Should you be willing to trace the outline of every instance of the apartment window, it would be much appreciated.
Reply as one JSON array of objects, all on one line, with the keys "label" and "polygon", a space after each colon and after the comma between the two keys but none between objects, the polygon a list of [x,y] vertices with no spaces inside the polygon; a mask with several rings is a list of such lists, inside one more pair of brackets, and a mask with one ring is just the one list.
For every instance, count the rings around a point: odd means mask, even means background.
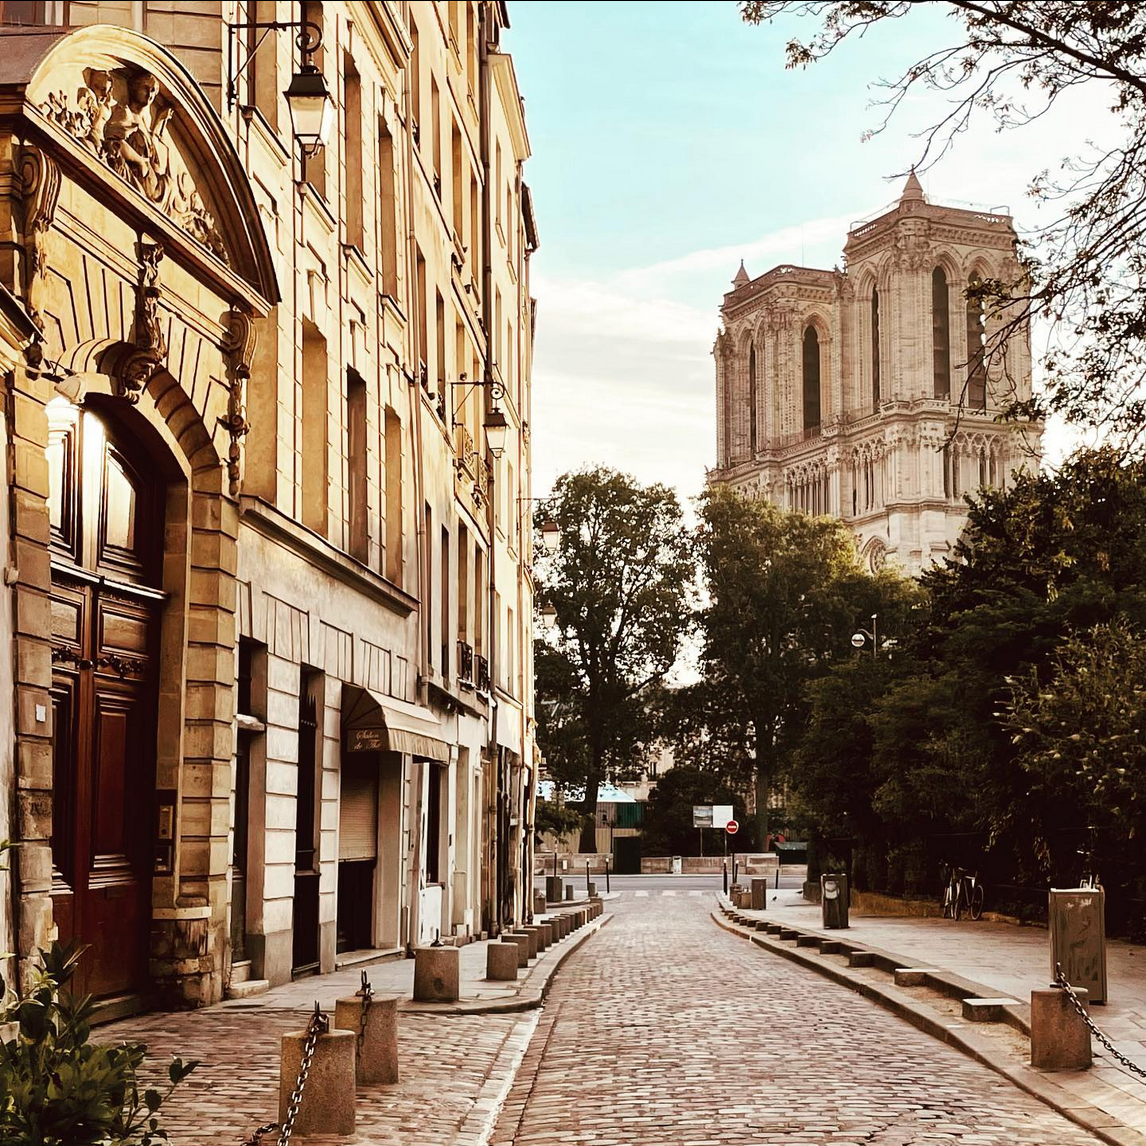
[{"label": "apartment window", "polygon": [[398,281],[398,259],[397,208],[394,141],[384,120],[380,118],[378,126],[378,195],[380,260],[383,292],[393,298],[399,295]]},{"label": "apartment window", "polygon": [[9,2],[5,0],[0,5],[0,24],[12,26],[35,25],[47,25],[77,27],[95,24],[109,24],[143,31],[143,3],[138,0],[86,0],[74,2],[59,0],[52,2]]},{"label": "apartment window", "polygon": [[328,478],[328,363],[326,341],[316,327],[304,318],[302,324],[301,436],[301,482],[302,522],[309,528],[325,536],[327,532]]},{"label": "apartment window", "polygon": [[462,135],[455,121],[452,126],[451,164],[452,168],[452,202],[453,226],[459,241],[463,240],[465,233],[463,217],[463,192],[464,182],[462,142]]},{"label": "apartment window", "polygon": [[500,193],[500,189],[502,185],[502,154],[500,142],[498,142],[496,146],[495,180],[493,192],[493,197],[496,201],[496,224],[501,227],[502,219],[502,213]]},{"label": "apartment window", "polygon": [[410,33],[412,46],[411,51],[409,74],[410,99],[413,122],[412,129],[414,134],[415,142],[420,144],[421,98],[421,71],[419,37],[417,26],[411,13]]},{"label": "apartment window", "polygon": [[[327,195],[326,176],[326,162],[328,147],[319,149],[314,155],[303,155],[303,179],[312,186],[315,191],[325,199]],[[313,24],[325,33],[323,21],[323,4],[317,0],[303,0],[301,7],[301,22]],[[319,69],[323,70],[324,49],[320,47],[314,54],[313,61]]]},{"label": "apartment window", "polygon": [[369,553],[367,470],[367,390],[365,380],[352,367],[347,373],[346,409],[349,517],[349,551],[358,561],[367,562]]},{"label": "apartment window", "polygon": [[871,320],[870,325],[871,341],[872,397],[873,411],[878,412],[880,406],[881,394],[880,328],[879,296],[878,289],[873,287],[871,303]]},{"label": "apartment window", "polygon": [[434,615],[433,602],[433,583],[434,577],[433,544],[434,539],[432,510],[428,501],[424,507],[424,520],[425,524],[424,541],[425,551],[423,557],[423,598],[426,658],[432,670],[434,659],[433,624]]},{"label": "apartment window", "polygon": [[478,45],[474,12],[474,5],[466,2],[466,23],[467,27],[466,60],[467,79],[470,91],[474,91],[476,78]]},{"label": "apartment window", "polygon": [[442,148],[441,107],[440,92],[436,81],[431,81],[432,150],[433,180],[435,192],[441,197],[442,193]]},{"label": "apartment window", "polygon": [[[276,45],[273,37],[259,44],[264,31],[254,27],[246,29],[247,73],[247,98],[249,103],[257,109],[271,126],[277,129],[278,123],[279,91]],[[254,23],[270,22],[275,19],[275,0],[258,0],[247,4],[247,21]]]},{"label": "apartment window", "polygon": [[820,428],[821,412],[821,372],[820,349],[818,334],[814,326],[809,325],[805,330],[803,341],[803,425],[806,432],[816,431]]},{"label": "apartment window", "polygon": [[459,0],[449,0],[448,7],[448,20],[451,39],[454,47],[460,47]]},{"label": "apartment window", "polygon": [[515,685],[517,673],[516,659],[517,639],[515,624],[515,611],[510,607],[507,611],[507,634],[506,677],[507,691],[516,696],[517,691]]},{"label": "apartment window", "polygon": [[478,182],[476,177],[471,174],[470,183],[470,249],[469,253],[471,272],[471,277],[477,283],[476,268],[481,267],[481,254],[482,224]]},{"label": "apartment window", "polygon": [[468,530],[465,525],[458,523],[458,558],[456,582],[457,586],[457,631],[459,640],[469,643],[469,594],[470,590],[469,577],[469,559],[470,543]]},{"label": "apartment window", "polygon": [[[986,402],[985,333],[985,315],[981,299],[969,296],[966,310],[967,320],[967,349],[968,375],[967,397],[969,409],[984,409]],[[977,289],[981,285],[977,275],[972,275],[968,282],[969,292]]]},{"label": "apartment window", "polygon": [[448,679],[451,675],[450,636],[452,629],[450,617],[450,602],[452,579],[450,573],[451,538],[449,528],[444,525],[441,530],[440,574],[440,595],[441,609],[440,632],[442,659],[441,668],[443,676]]},{"label": "apartment window", "polygon": [[362,250],[365,246],[363,215],[363,167],[361,81],[350,54],[344,56],[344,89],[345,145],[344,170],[346,241]]},{"label": "apartment window", "polygon": [[0,23],[7,25],[44,25],[47,21],[47,4],[43,2],[19,2],[19,0],[5,0],[0,6]]},{"label": "apartment window", "polygon": [[385,413],[384,450],[385,490],[385,576],[394,583],[400,585],[402,578],[402,525],[403,503],[401,474],[402,462],[401,422],[394,409],[387,407]]},{"label": "apartment window", "polygon": [[475,548],[474,563],[474,645],[476,654],[481,654],[486,646],[484,638],[485,606],[485,553],[479,548]]},{"label": "apartment window", "polygon": [[435,290],[436,352],[436,364],[437,392],[439,397],[443,397],[447,391],[446,372],[446,333],[445,304],[440,292]]},{"label": "apartment window", "polygon": [[420,381],[425,384],[429,377],[425,372],[428,368],[427,296],[426,271],[426,263],[420,249],[416,250],[416,293],[415,302],[418,318],[417,326]]}]

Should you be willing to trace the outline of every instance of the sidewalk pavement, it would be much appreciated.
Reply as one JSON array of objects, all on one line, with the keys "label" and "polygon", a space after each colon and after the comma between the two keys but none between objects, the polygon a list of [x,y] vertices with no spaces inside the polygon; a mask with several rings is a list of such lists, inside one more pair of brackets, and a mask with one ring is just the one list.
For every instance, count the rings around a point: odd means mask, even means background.
[{"label": "sidewalk pavement", "polygon": [[486,941],[460,948],[461,1000],[456,1004],[416,1004],[411,1001],[414,960],[402,959],[299,980],[252,997],[230,1000],[198,1011],[146,1014],[106,1025],[95,1034],[98,1043],[143,1042],[148,1048],[145,1071],[153,1083],[166,1090],[166,1067],[173,1055],[202,1062],[162,1107],[161,1118],[174,1146],[235,1146],[258,1126],[278,1120],[280,1042],[283,1034],[303,1029],[316,1000],[332,1018],[336,999],[356,993],[364,969],[377,994],[399,994],[399,1083],[357,1088],[357,1129],[353,1139],[321,1139],[367,1146],[479,1146],[486,1141],[537,1024],[538,1008],[559,965],[613,916],[605,913],[534,959],[513,983],[485,981]]},{"label": "sidewalk pavement", "polygon": [[[902,967],[935,968],[982,986],[981,996],[1007,996],[1029,1006],[1031,990],[1047,988],[1051,982],[1049,934],[1045,928],[998,922],[953,920],[937,918],[868,916],[851,913],[847,931],[822,928],[820,906],[804,899],[798,890],[769,888],[767,909],[763,912],[741,909],[742,916],[779,922],[798,930],[894,953]],[[1120,1052],[1146,1070],[1146,946],[1108,939],[1107,952],[1109,1002],[1091,1008],[1092,1018]],[[1056,1087],[1099,1110],[1141,1138],[1126,1137],[1124,1141],[1146,1141],[1146,1082],[1118,1063],[1095,1041],[1094,1067],[1088,1072],[1056,1072],[1050,1077]],[[1014,1037],[1004,1041],[1013,1050],[1020,1046],[1029,1055],[1027,1044]],[[863,977],[882,976],[882,972],[870,972]],[[839,957],[817,956],[825,961]]]}]

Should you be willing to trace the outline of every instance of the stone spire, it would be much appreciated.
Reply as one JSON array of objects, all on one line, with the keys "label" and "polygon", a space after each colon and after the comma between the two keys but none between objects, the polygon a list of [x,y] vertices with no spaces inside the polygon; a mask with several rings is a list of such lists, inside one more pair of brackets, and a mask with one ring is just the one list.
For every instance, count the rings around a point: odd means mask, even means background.
[{"label": "stone spire", "polygon": [[750,278],[745,268],[744,260],[742,258],[739,269],[732,281],[734,287],[737,288],[749,282]]},{"label": "stone spire", "polygon": [[926,202],[926,197],[922,187],[915,173],[914,167],[912,167],[900,198],[901,203],[908,201],[915,201]]}]

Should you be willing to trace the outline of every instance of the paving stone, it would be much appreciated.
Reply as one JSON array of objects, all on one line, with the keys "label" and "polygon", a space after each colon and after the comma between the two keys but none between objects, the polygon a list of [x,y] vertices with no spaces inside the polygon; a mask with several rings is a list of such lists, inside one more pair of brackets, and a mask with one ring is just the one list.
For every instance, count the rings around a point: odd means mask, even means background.
[{"label": "paving stone", "polygon": [[698,900],[632,898],[613,903],[616,919],[588,945],[571,956],[556,979],[491,1141],[493,1146],[941,1146],[1082,1146],[1099,1141],[987,1069],[849,991],[715,927],[708,916],[709,904]]}]

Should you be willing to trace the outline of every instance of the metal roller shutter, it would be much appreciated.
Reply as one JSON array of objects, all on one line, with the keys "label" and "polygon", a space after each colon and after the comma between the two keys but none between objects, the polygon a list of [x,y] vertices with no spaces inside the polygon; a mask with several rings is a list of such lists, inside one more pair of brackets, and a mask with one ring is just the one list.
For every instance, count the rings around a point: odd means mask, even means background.
[{"label": "metal roller shutter", "polygon": [[344,754],[342,764],[340,807],[339,860],[366,860],[376,858],[378,821],[378,766],[376,754]]}]

